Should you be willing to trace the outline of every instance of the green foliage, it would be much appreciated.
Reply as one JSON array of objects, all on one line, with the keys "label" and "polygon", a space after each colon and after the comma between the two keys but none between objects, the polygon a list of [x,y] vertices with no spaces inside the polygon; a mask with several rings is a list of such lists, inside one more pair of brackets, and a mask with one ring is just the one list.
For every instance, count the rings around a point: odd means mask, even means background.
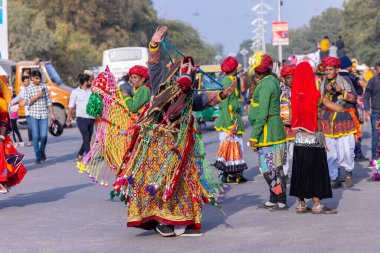
[{"label": "green foliage", "polygon": [[[213,57],[216,53],[215,49],[201,40],[199,35],[197,31],[189,25],[179,21],[165,21],[164,23],[168,26],[169,30],[167,35],[166,40],[174,46],[185,55],[189,55],[193,57],[197,65],[206,64],[211,63]],[[179,58],[176,54],[172,54],[177,61]]]},{"label": "green foliage", "polygon": [[355,57],[369,65],[374,65],[378,63],[380,58],[380,23],[379,0],[368,0],[364,1],[358,0],[349,0],[344,5],[344,12],[342,16],[343,22],[345,44],[349,48],[349,52]]},{"label": "green foliage", "polygon": [[[101,65],[101,59],[103,50],[110,48],[125,46],[146,46],[157,25],[163,21],[158,20],[156,12],[153,8],[151,0],[113,0],[112,2],[100,0],[13,0],[8,2],[9,6],[9,25],[10,55],[11,59],[16,61],[25,60],[31,60],[37,57],[43,59],[52,60],[63,79],[70,84],[74,83],[78,74],[89,66]],[[165,21],[169,26],[168,41],[185,53],[194,57],[197,63],[208,63],[215,53],[213,48],[201,40],[198,33],[190,26],[177,21]]]}]

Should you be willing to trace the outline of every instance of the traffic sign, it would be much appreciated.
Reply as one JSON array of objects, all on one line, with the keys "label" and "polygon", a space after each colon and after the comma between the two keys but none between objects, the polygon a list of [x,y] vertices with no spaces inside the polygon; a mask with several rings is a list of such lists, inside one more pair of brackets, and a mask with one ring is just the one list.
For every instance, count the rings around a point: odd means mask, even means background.
[{"label": "traffic sign", "polygon": [[272,23],[272,42],[273,46],[285,45],[289,45],[289,39],[288,22],[284,21],[277,21]]}]

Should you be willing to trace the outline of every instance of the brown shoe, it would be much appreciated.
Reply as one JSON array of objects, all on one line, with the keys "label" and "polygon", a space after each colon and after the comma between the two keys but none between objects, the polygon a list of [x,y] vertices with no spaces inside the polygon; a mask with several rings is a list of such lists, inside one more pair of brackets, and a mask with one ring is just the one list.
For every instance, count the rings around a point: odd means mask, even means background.
[{"label": "brown shoe", "polygon": [[346,187],[353,187],[354,183],[353,182],[352,172],[346,172],[345,179],[345,183]]}]

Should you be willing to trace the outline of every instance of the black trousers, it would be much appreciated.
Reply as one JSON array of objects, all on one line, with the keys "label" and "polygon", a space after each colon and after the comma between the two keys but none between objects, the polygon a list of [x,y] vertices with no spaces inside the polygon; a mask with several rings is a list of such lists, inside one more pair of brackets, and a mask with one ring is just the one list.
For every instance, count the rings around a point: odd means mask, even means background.
[{"label": "black trousers", "polygon": [[90,144],[94,128],[95,119],[84,118],[78,117],[77,120],[77,124],[79,129],[82,136],[82,139],[83,141],[79,151],[78,150],[78,155],[82,156],[90,151]]},{"label": "black trousers", "polygon": [[[19,142],[23,142],[22,138],[17,125],[17,119],[11,119],[10,122],[11,120],[11,125],[13,132],[12,130],[13,138],[15,143]],[[18,140],[17,142],[16,136],[17,134]]]}]

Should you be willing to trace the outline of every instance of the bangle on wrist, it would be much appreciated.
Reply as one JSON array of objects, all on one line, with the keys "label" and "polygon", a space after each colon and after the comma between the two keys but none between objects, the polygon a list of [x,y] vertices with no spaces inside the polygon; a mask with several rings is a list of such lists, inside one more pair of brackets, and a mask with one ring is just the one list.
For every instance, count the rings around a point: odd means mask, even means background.
[{"label": "bangle on wrist", "polygon": [[151,48],[157,48],[158,47],[158,43],[152,41],[151,40],[149,44]]}]

